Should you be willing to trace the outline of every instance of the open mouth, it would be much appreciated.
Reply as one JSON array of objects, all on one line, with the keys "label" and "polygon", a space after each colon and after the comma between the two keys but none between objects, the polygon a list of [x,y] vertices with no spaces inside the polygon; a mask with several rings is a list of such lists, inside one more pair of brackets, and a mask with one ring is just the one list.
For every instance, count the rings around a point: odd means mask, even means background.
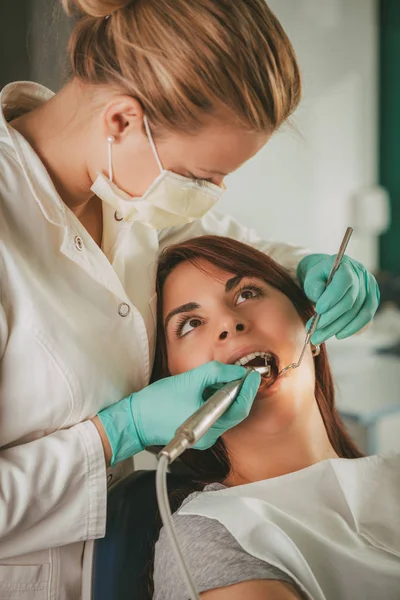
[{"label": "open mouth", "polygon": [[274,354],[270,352],[256,351],[240,358],[235,363],[235,364],[248,367],[269,367],[266,372],[261,374],[263,381],[269,386],[273,385],[278,377],[279,371],[279,363],[278,359]]}]

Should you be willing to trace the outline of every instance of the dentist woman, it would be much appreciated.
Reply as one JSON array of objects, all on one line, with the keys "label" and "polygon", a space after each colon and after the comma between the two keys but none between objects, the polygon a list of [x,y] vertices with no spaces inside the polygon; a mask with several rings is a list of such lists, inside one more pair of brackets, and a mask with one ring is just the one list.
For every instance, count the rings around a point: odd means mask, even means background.
[{"label": "dentist woman", "polygon": [[[165,245],[206,233],[225,235],[255,244],[292,272],[323,316],[313,342],[351,335],[372,319],[378,304],[377,282],[360,264],[347,258],[324,294],[324,288],[333,257],[306,254],[288,244],[269,244],[212,209],[223,191],[223,179],[254,155],[297,107],[301,92],[300,75],[292,47],[280,25],[263,0],[64,0],[65,8],[78,17],[69,44],[71,78],[57,95],[35,83],[10,83],[1,93],[0,143],[0,597],[27,600],[75,600],[81,596],[84,543],[104,535],[108,483],[132,464],[124,462],[147,446],[167,443],[180,423],[202,403],[202,390],[210,384],[236,379],[244,373],[243,367],[213,363],[148,386],[155,345],[155,278],[158,253]],[[201,447],[211,446],[224,430],[237,424],[248,414],[259,383],[259,374],[252,375],[223,423],[209,434]]]}]

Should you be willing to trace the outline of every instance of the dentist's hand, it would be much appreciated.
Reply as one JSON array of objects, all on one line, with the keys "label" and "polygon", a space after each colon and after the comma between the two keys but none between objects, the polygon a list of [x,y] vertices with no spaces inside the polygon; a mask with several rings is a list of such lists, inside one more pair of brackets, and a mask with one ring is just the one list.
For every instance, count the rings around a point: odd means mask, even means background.
[{"label": "dentist's hand", "polygon": [[325,290],[326,283],[336,255],[314,254],[303,258],[297,269],[297,275],[307,297],[316,304],[316,312],[321,315],[316,332],[312,338],[312,342],[317,345],[335,335],[339,340],[352,335],[361,329],[371,321],[379,305],[380,295],[378,285],[374,277],[362,264],[344,255],[342,262],[331,283]]},{"label": "dentist's hand", "polygon": [[[240,366],[223,364],[214,361],[182,374],[165,378],[156,382],[101,411],[97,416],[103,427],[112,451],[111,466],[130,457],[149,446],[158,445],[166,445],[173,437],[177,428],[203,404],[203,392],[207,387],[220,383],[226,383],[243,377],[246,373],[246,369]],[[196,445],[198,449],[210,448],[225,431],[239,424],[249,413],[260,383],[260,375],[256,371],[248,375],[237,398],[226,412]]]}]

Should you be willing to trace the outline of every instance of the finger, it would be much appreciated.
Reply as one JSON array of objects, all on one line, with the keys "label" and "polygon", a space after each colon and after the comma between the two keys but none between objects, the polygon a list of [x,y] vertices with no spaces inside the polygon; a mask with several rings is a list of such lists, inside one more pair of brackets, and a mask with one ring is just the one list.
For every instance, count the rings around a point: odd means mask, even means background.
[{"label": "finger", "polygon": [[327,287],[321,295],[316,306],[316,311],[320,314],[325,313],[331,309],[354,288],[355,297],[359,290],[359,279],[352,265],[348,263],[342,263],[333,278],[331,283]]},{"label": "finger", "polygon": [[225,383],[224,382],[220,382],[206,387],[203,391],[202,393],[202,397],[203,401],[207,401],[212,395],[224,387]]},{"label": "finger", "polygon": [[324,284],[328,276],[332,264],[334,260],[333,256],[322,254],[314,254],[306,257],[298,264],[297,275],[306,295],[315,303],[325,288]]},{"label": "finger", "polygon": [[370,276],[372,278],[371,287],[372,288],[376,298],[377,305],[376,310],[377,310],[380,304],[381,296],[380,289],[378,284],[375,278],[371,273]]},{"label": "finger", "polygon": [[352,308],[343,314],[329,325],[321,328],[319,326],[312,338],[312,343],[317,345],[322,343],[335,335],[354,320],[362,306],[365,299],[365,294],[360,294]]},{"label": "finger", "polygon": [[326,280],[324,276],[320,270],[322,266],[318,265],[310,270],[305,279],[304,284],[304,291],[307,297],[314,303],[316,303],[324,292],[326,285]]},{"label": "finger", "polygon": [[211,431],[206,434],[195,446],[196,449],[204,449],[208,448],[215,443],[217,437],[221,435],[228,430],[242,422],[248,415],[250,411],[261,381],[261,377],[258,372],[254,371],[248,374],[236,399],[229,408],[214,425]]},{"label": "finger", "polygon": [[247,376],[235,401],[226,413],[227,417],[237,424],[247,417],[251,409],[254,400],[258,391],[261,381],[261,377],[259,373],[254,371]]},{"label": "finger", "polygon": [[378,283],[375,278],[373,274],[366,270],[365,277],[366,275],[365,285],[367,292],[367,294],[373,296],[376,306],[375,313],[380,303],[380,291]]},{"label": "finger", "polygon": [[312,254],[303,258],[298,265],[297,270],[297,277],[302,286],[303,286],[308,272],[316,265],[325,261],[331,257],[325,254]]},{"label": "finger", "polygon": [[354,288],[350,288],[345,296],[344,296],[329,310],[321,315],[318,325],[317,330],[327,327],[336,321],[345,314],[348,313],[358,304],[358,309],[361,307],[365,300],[366,293],[364,289],[359,290],[357,294]]},{"label": "finger", "polygon": [[375,314],[377,309],[379,305],[379,294],[375,293],[368,295],[366,300],[364,304],[357,315],[349,325],[345,327],[338,331],[336,335],[337,339],[343,339],[352,335],[363,328],[370,322]]},{"label": "finger", "polygon": [[203,379],[202,383],[204,387],[223,382],[226,383],[244,377],[247,371],[246,371],[245,367],[238,365],[232,365],[221,363],[217,361],[212,361],[197,368],[203,371]]}]

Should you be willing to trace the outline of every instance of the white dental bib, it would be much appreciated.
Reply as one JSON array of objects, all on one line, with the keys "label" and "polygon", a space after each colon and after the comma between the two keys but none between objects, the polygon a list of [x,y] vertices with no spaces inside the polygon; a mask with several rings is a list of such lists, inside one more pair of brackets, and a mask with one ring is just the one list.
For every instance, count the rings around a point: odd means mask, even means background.
[{"label": "white dental bib", "polygon": [[248,553],[280,569],[291,576],[306,597],[315,600],[400,600],[400,455],[392,454],[358,459],[329,459],[297,472],[283,476],[246,485],[201,494],[178,511],[188,515],[195,514],[218,520]]}]

